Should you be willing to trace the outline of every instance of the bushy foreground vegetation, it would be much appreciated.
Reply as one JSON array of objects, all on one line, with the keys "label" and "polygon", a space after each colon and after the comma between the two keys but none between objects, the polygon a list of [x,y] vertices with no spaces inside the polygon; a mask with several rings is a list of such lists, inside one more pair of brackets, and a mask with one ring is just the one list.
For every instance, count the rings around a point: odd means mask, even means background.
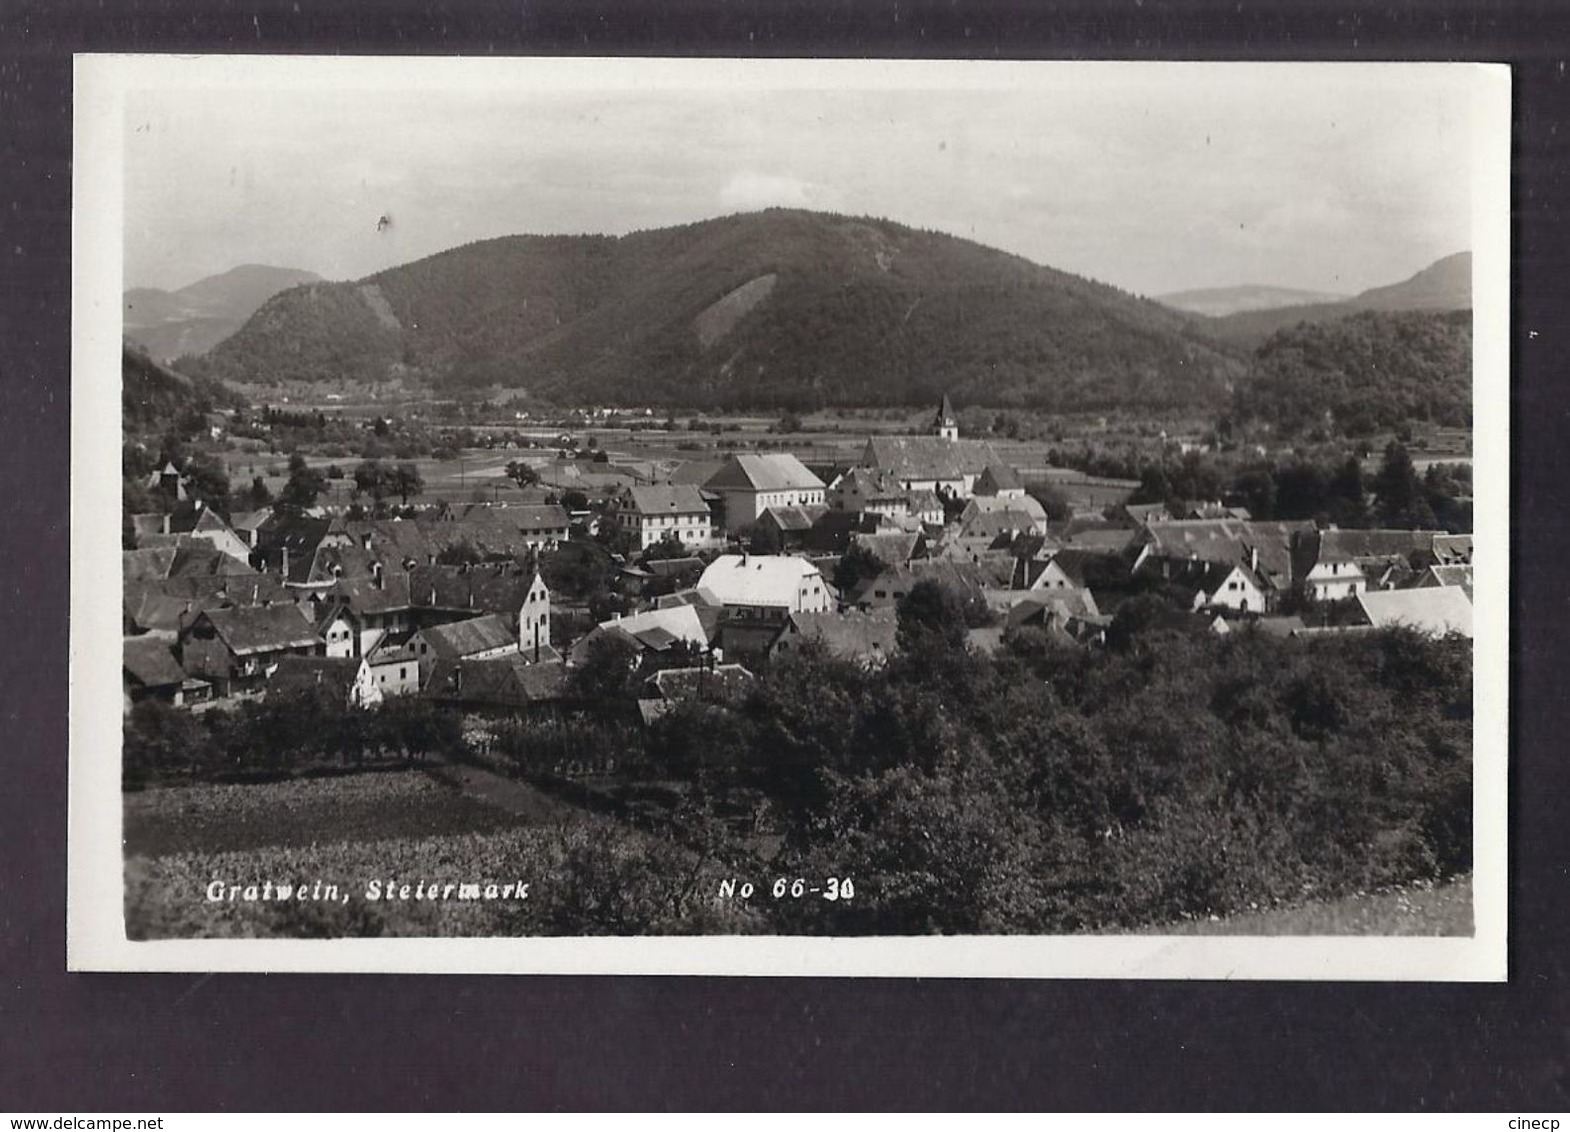
[{"label": "bushy foreground vegetation", "polygon": [[[1391,631],[1295,642],[1244,631],[1224,638],[1154,628],[1118,634],[1106,650],[1063,649],[1027,632],[995,659],[971,654],[939,614],[902,626],[903,656],[875,673],[813,653],[774,665],[746,697],[683,702],[643,732],[608,703],[543,721],[517,720],[498,727],[486,762],[594,809],[525,830],[307,847],[131,859],[131,898],[155,931],[320,933],[765,931],[809,934],[1038,933],[1121,930],[1336,896],[1464,873],[1471,867],[1471,655],[1469,643]],[[489,875],[523,869],[543,899],[526,909],[390,905],[238,910],[170,896],[234,874],[326,877],[354,884],[373,875],[456,877],[468,868]],[[614,748],[619,802],[561,778],[563,755],[577,750],[589,765]],[[772,899],[767,885],[777,878],[852,878],[853,900]],[[243,752],[239,729],[214,715],[198,745]],[[725,877],[751,880],[762,891],[751,900],[718,897]],[[127,744],[144,742],[133,719]]]}]

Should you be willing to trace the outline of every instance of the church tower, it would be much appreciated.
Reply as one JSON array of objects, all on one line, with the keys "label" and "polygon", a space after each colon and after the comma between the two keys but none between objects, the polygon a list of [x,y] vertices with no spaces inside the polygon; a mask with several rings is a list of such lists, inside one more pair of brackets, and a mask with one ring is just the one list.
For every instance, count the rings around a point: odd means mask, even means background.
[{"label": "church tower", "polygon": [[550,629],[550,593],[537,569],[519,611],[518,651],[527,655],[531,662],[539,660],[545,650],[551,648]]},{"label": "church tower", "polygon": [[945,440],[953,441],[959,439],[958,425],[949,396],[945,392],[943,396],[932,426],[933,435]]}]

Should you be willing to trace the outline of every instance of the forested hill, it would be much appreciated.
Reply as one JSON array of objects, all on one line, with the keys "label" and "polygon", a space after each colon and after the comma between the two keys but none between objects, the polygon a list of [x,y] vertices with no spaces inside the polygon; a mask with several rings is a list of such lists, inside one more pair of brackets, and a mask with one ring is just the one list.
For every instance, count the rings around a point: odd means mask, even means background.
[{"label": "forested hill", "polygon": [[1471,424],[1472,360],[1472,319],[1469,311],[1443,313],[1374,311],[1323,323],[1306,323],[1274,333],[1257,352],[1251,378],[1239,386],[1234,407],[1242,418],[1268,421],[1291,434],[1324,422],[1327,412],[1337,429],[1357,436],[1417,419],[1458,426]]},{"label": "forested hill", "polygon": [[1192,320],[1155,303],[964,240],[882,221],[789,210],[770,210],[624,236],[517,236],[465,246],[352,283],[301,286],[274,297],[236,334],[189,368],[240,383],[414,378],[443,390],[499,384],[563,402],[601,401],[689,406],[809,408],[837,404],[920,404],[948,391],[964,403],[1056,409],[1220,406],[1243,363],[1195,332]]},{"label": "forested hill", "polygon": [[154,361],[142,347],[128,340],[122,341],[122,429],[125,436],[160,436],[171,433],[189,434],[204,426],[204,416],[215,408],[232,406],[240,403],[233,391],[206,377],[191,378]]}]

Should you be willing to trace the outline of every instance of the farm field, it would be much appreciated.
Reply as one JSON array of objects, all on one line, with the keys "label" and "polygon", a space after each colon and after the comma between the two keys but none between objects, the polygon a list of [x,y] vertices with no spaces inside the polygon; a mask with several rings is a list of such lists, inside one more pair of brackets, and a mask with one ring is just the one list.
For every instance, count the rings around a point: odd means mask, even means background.
[{"label": "farm field", "polygon": [[[421,772],[382,773],[245,786],[199,786],[154,790],[126,796],[126,923],[130,938],[406,936],[497,936],[535,934],[638,934],[653,930],[759,930],[748,913],[713,908],[718,879],[702,871],[695,856],[675,844],[571,807],[525,785],[470,768],[441,769],[454,786]],[[308,898],[278,898],[279,891],[308,892]],[[477,886],[471,897],[457,895],[468,885]]]},{"label": "farm field", "polygon": [[126,855],[153,857],[185,852],[238,852],[267,847],[299,847],[332,842],[354,842],[413,836],[429,836],[489,832],[520,824],[516,813],[418,770],[398,770],[255,784],[224,784],[158,788],[124,795],[124,840]]}]

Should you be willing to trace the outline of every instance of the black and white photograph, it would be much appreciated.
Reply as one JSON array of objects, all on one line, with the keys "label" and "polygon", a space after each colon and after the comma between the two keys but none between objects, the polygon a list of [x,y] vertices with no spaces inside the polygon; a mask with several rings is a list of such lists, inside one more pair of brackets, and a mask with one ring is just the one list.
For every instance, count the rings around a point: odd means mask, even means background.
[{"label": "black and white photograph", "polygon": [[1495,980],[1505,978],[1509,477],[1509,69],[1463,64],[85,56],[76,59],[72,430],[70,963],[75,970],[303,970]]}]

